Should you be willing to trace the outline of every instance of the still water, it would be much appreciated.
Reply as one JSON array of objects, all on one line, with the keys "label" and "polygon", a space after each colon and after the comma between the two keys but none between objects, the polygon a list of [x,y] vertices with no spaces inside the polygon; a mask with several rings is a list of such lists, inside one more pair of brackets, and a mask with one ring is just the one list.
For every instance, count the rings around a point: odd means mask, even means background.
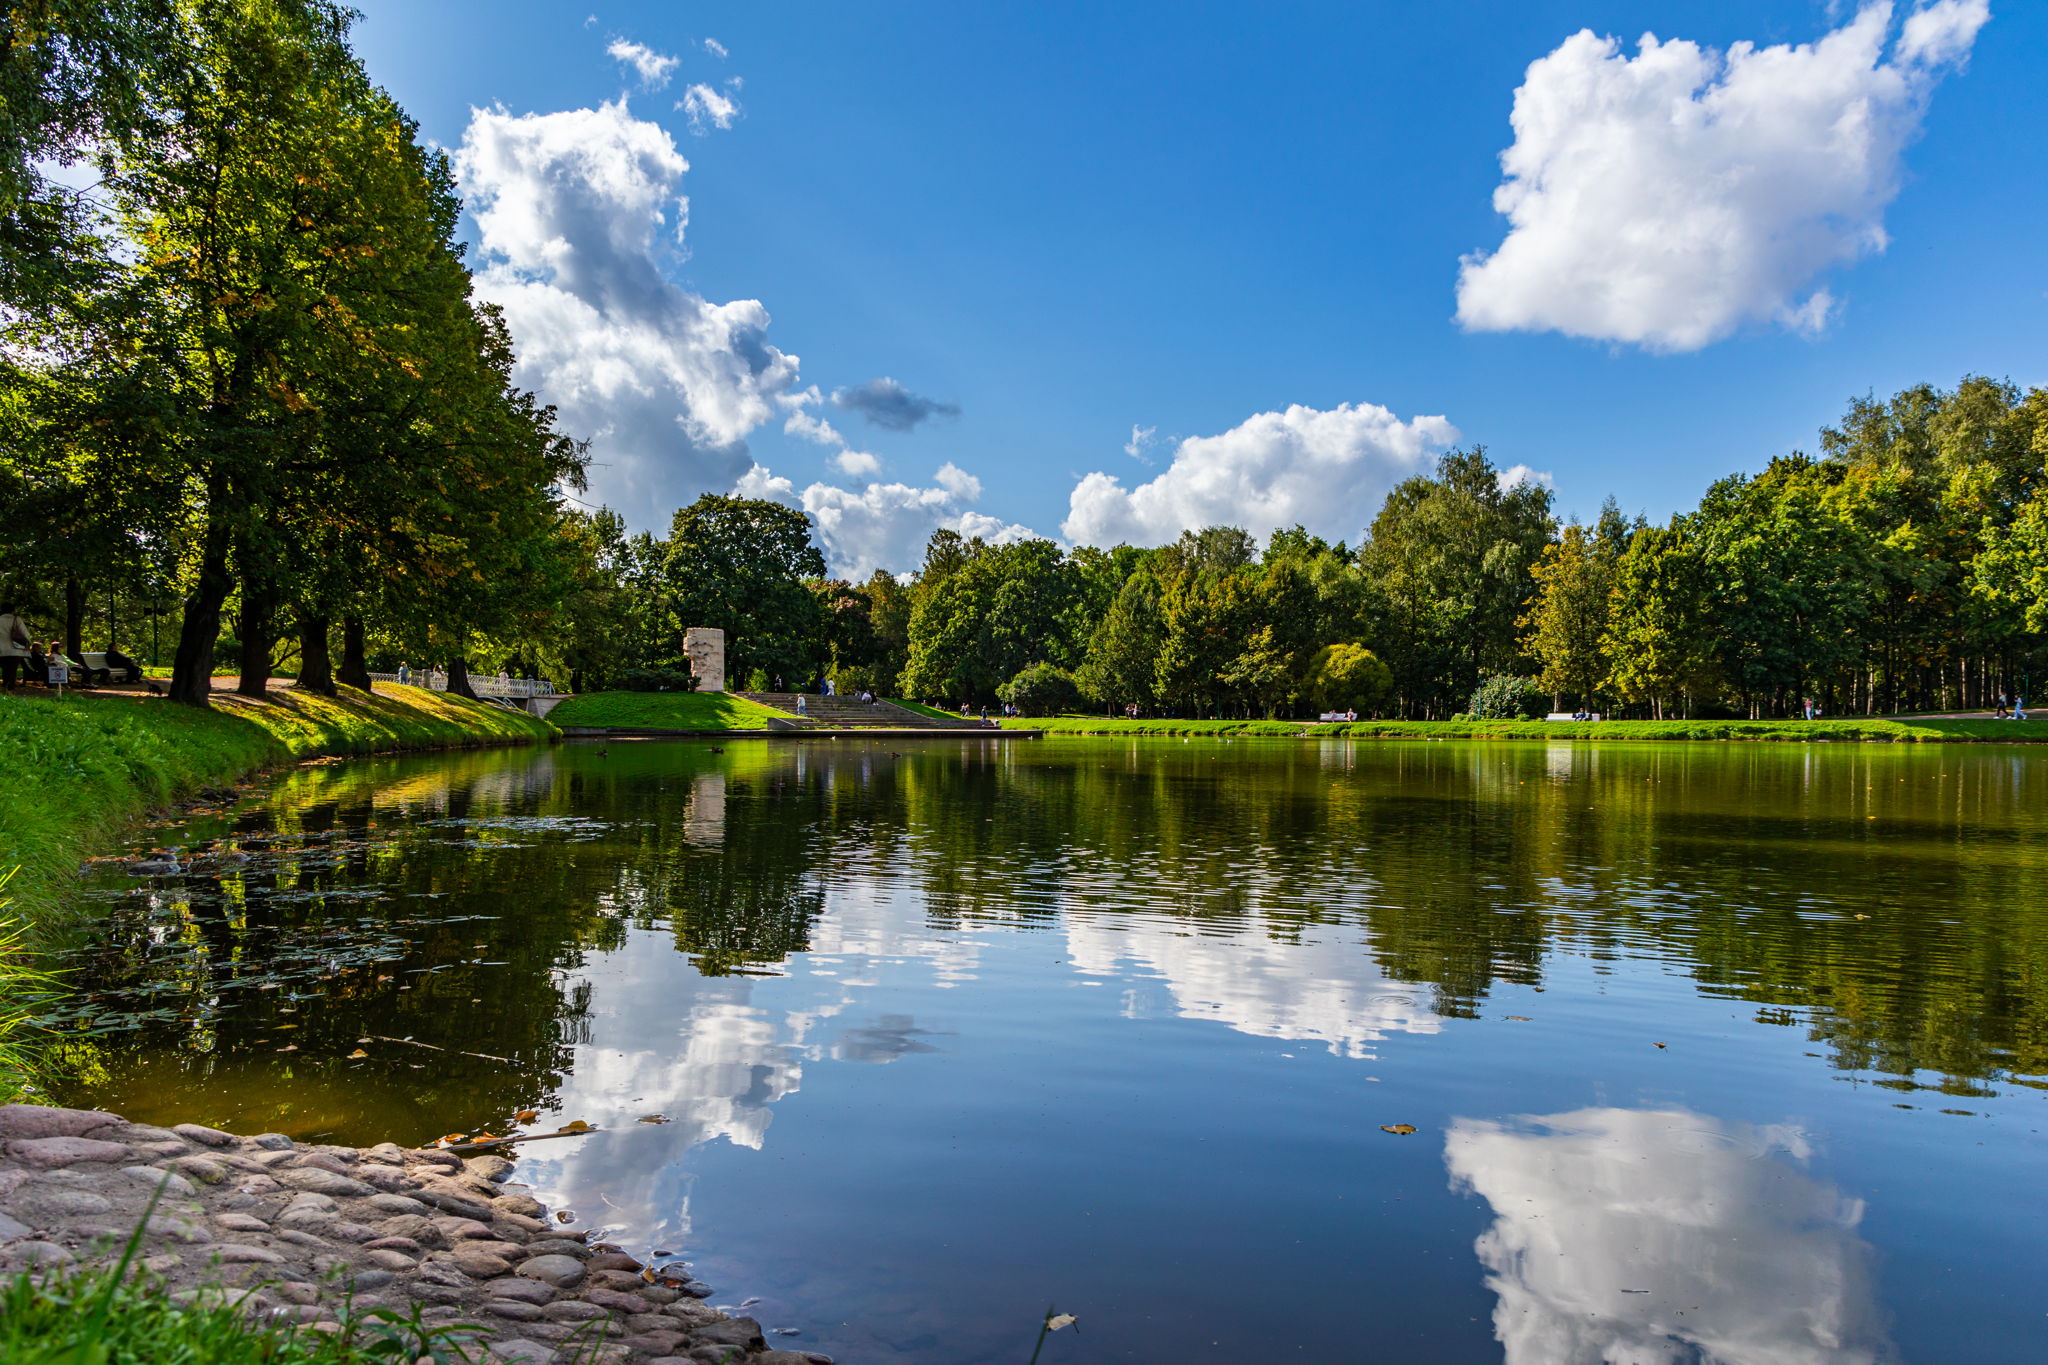
[{"label": "still water", "polygon": [[584,1119],[601,1132],[529,1147],[519,1178],[634,1250],[672,1252],[797,1347],[893,1365],[1023,1362],[1048,1303],[1081,1319],[1047,1344],[1044,1362],[1451,1362],[1796,1365],[2048,1359],[2048,1139],[2048,753],[2016,747],[1061,741],[1028,743],[638,744],[311,765],[152,837],[201,851],[184,876],[135,880],[109,862],[91,883],[103,915],[78,951],[74,1104],[357,1144]]}]

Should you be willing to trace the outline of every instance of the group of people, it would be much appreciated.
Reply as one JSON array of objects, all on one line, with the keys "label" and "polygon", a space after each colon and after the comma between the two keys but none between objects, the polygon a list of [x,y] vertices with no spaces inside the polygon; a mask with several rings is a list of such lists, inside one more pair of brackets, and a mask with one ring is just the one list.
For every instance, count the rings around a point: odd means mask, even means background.
[{"label": "group of people", "polygon": [[2017,694],[2008,695],[2002,692],[1997,697],[1996,718],[2026,721],[2028,717],[2024,708],[2024,696]]},{"label": "group of people", "polygon": [[52,686],[55,680],[86,686],[110,681],[114,672],[119,671],[125,682],[136,683],[142,679],[141,665],[109,643],[101,666],[92,666],[65,653],[62,642],[54,639],[46,644],[33,638],[13,603],[0,603],[0,681],[9,690],[17,690],[24,682]]}]

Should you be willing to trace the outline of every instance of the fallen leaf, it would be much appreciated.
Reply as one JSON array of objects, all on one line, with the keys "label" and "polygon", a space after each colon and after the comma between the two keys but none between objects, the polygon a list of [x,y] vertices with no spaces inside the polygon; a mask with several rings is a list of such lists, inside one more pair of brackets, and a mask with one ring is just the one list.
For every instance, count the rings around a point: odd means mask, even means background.
[{"label": "fallen leaf", "polygon": [[514,1116],[515,1122],[523,1123],[535,1121],[539,1116],[539,1111],[529,1109],[516,1112]]},{"label": "fallen leaf", "polygon": [[579,1132],[590,1131],[591,1127],[585,1120],[575,1120],[564,1124],[559,1131],[564,1132]]},{"label": "fallen leaf", "polygon": [[574,1212],[569,1210],[560,1210],[555,1215],[558,1221],[564,1224],[575,1221],[576,1216]]},{"label": "fallen leaf", "polygon": [[654,1272],[651,1268],[646,1268],[641,1271],[640,1278],[648,1284],[652,1284],[656,1283],[656,1276]]},{"label": "fallen leaf", "polygon": [[1509,1015],[1504,1017],[1511,1021],[1528,1022],[1533,1021],[1529,1016]]},{"label": "fallen leaf", "polygon": [[364,1049],[358,1048],[347,1055],[351,1059],[358,1059],[365,1058],[369,1055]]},{"label": "fallen leaf", "polygon": [[464,1141],[467,1135],[460,1132],[445,1135],[436,1141],[441,1144],[449,1144],[458,1143]]},{"label": "fallen leaf", "polygon": [[294,1044],[289,1044],[275,1050],[281,1053],[298,1051],[298,1047]]},{"label": "fallen leaf", "polygon": [[1662,1042],[1657,1042],[1653,1045],[1659,1049],[1665,1049],[1668,1045]]},{"label": "fallen leaf", "polygon": [[1047,1326],[1049,1330],[1057,1331],[1078,1321],[1076,1315],[1070,1314],[1060,1314],[1047,1319]]},{"label": "fallen leaf", "polygon": [[649,1124],[665,1124],[673,1121],[666,1116],[659,1113],[640,1117],[637,1122]]},{"label": "fallen leaf", "polygon": [[1403,1123],[1399,1123],[1391,1125],[1381,1125],[1381,1131],[1396,1135],[1409,1135],[1418,1131],[1414,1125]]},{"label": "fallen leaf", "polygon": [[480,1143],[493,1142],[501,1140],[498,1136],[485,1131],[473,1135],[469,1140],[473,1143]]}]

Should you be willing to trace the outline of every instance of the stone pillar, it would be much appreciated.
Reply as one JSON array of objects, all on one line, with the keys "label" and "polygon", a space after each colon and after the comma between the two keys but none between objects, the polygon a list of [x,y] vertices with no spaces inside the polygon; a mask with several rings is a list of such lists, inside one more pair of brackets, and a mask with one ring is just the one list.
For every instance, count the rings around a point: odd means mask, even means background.
[{"label": "stone pillar", "polygon": [[698,692],[722,692],[726,691],[725,674],[725,645],[722,628],[692,627],[686,631],[685,648],[691,674],[696,677]]}]

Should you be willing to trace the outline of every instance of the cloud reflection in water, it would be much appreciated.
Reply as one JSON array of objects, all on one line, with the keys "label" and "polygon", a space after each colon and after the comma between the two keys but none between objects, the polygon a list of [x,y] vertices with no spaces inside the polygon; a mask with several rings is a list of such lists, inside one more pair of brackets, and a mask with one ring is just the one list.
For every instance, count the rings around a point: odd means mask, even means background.
[{"label": "cloud reflection in water", "polygon": [[1456,1119],[1445,1142],[1453,1185],[1485,1196],[1497,1218],[1475,1245],[1499,1301],[1494,1320],[1508,1365],[1869,1365],[1894,1359],[1872,1292],[1869,1246],[1855,1233],[1864,1206],[1801,1168],[1810,1152],[1798,1128],[1727,1123],[1685,1110],[1588,1109],[1509,1122]]}]

